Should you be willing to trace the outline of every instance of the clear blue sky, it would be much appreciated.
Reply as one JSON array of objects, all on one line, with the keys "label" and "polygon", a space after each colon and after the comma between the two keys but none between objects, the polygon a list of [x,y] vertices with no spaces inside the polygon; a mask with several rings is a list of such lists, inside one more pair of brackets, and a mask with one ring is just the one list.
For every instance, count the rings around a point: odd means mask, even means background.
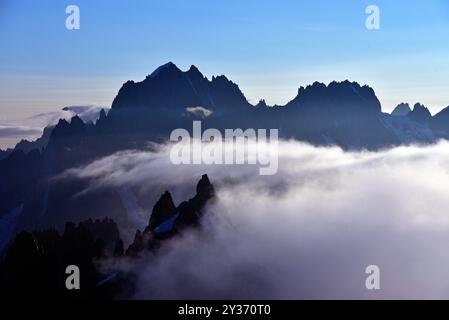
[{"label": "clear blue sky", "polygon": [[[0,122],[38,112],[58,109],[65,105],[82,104],[110,105],[121,84],[129,79],[141,80],[159,65],[173,60],[182,70],[194,63],[207,76],[224,74],[237,83],[252,103],[263,97],[270,103],[284,103],[294,97],[299,86],[318,81],[326,82],[348,79],[371,85],[382,102],[384,111],[388,111],[401,101],[424,102],[434,113],[449,104],[449,1],[439,0],[424,1],[380,0],[367,1],[347,0],[280,1],[194,0],[189,1],[151,0],[77,0],[69,1],[53,0],[0,0]],[[365,28],[365,7],[370,4],[379,5],[381,12],[381,30],[370,31]],[[81,13],[81,29],[72,31],[65,30],[65,7],[71,4],[79,5]]]}]

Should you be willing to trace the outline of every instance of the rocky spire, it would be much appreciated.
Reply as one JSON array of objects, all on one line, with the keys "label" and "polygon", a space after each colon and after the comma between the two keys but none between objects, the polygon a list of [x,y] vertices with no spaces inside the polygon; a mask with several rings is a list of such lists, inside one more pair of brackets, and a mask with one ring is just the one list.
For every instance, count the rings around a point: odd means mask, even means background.
[{"label": "rocky spire", "polygon": [[171,195],[168,191],[165,191],[160,198],[153,208],[148,227],[151,230],[159,225],[166,219],[175,212],[176,208]]}]

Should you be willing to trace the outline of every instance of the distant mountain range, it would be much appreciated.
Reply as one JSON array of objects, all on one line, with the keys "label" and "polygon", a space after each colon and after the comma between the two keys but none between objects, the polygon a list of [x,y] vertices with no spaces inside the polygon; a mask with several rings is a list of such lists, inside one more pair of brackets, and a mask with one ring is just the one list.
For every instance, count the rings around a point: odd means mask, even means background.
[{"label": "distant mountain range", "polygon": [[[27,153],[34,149],[42,150],[47,145],[51,132],[60,119],[70,120],[73,116],[78,115],[85,123],[94,122],[97,120],[102,109],[106,110],[107,113],[110,108],[93,105],[76,105],[74,106],[67,106],[59,110],[49,112],[39,113],[32,116],[24,118],[21,123],[16,120],[16,125],[12,124],[2,125],[0,122],[0,127],[7,128],[16,135],[18,135],[17,131],[25,130],[21,128],[28,128],[29,131],[36,131],[41,133],[40,137],[34,140],[21,139],[15,146],[4,151],[0,150],[0,160],[4,158],[13,151],[21,150]],[[0,139],[3,137],[0,131]]]},{"label": "distant mountain range", "polygon": [[97,121],[84,122],[79,116],[75,116],[69,121],[62,119],[53,127],[48,127],[41,138],[33,142],[21,141],[14,150],[0,151],[0,229],[10,230],[0,237],[0,252],[11,240],[12,235],[21,229],[54,226],[62,229],[66,221],[79,221],[90,218],[103,218],[107,212],[121,227],[129,223],[123,198],[117,196],[119,190],[107,189],[73,197],[86,187],[87,182],[77,181],[59,181],[51,178],[65,170],[121,150],[145,148],[149,141],[162,142],[167,140],[171,131],[176,128],[192,129],[192,120],[202,120],[202,127],[222,129],[229,128],[256,128],[279,129],[281,138],[302,140],[317,145],[337,145],[345,149],[366,149],[373,150],[411,143],[432,143],[442,138],[449,138],[449,107],[434,116],[421,104],[417,104],[411,109],[408,104],[402,103],[390,114],[383,113],[373,88],[350,81],[333,82],[328,85],[316,82],[306,87],[299,88],[297,96],[284,106],[268,106],[263,99],[256,105],[250,104],[237,85],[223,75],[207,79],[194,65],[184,72],[171,62],[158,68],[141,82],[128,81],[120,89],[109,112],[101,111]]},{"label": "distant mountain range", "polygon": [[[306,87],[299,88],[297,96],[284,106],[268,106],[263,99],[254,106],[249,103],[237,85],[222,75],[208,80],[194,65],[184,72],[171,62],[158,68],[141,82],[128,81],[122,87],[113,101],[111,110],[106,117],[106,112],[101,113],[98,122],[84,123],[77,115],[70,121],[61,120],[55,127],[45,130],[42,138],[35,142],[22,141],[15,149],[30,152],[34,148],[41,149],[49,144],[47,149],[87,143],[86,150],[91,146],[99,146],[106,152],[132,147],[138,147],[150,140],[165,140],[174,128],[190,128],[192,119],[202,119],[204,127],[225,128],[279,128],[283,137],[306,141],[318,145],[334,144],[346,149],[375,149],[410,143],[430,143],[442,138],[449,138],[449,108],[445,109],[433,117],[425,106],[418,103],[411,109],[407,103],[400,103],[391,114],[383,113],[379,102],[372,88],[348,81],[333,82],[328,85],[316,82]],[[5,158],[7,154],[4,150],[0,157]]]}]

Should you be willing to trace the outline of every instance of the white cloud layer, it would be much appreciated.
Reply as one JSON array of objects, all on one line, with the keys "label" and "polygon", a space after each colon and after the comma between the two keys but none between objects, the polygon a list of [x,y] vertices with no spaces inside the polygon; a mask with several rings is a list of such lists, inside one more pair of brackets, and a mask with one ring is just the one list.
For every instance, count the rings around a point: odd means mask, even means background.
[{"label": "white cloud layer", "polygon": [[[112,186],[140,187],[152,185],[171,188],[177,202],[193,195],[193,184],[206,172],[217,189],[218,201],[209,207],[203,232],[190,232],[167,242],[157,257],[149,255],[132,264],[122,261],[113,266],[136,274],[138,280],[135,296],[141,298],[259,298],[279,299],[338,298],[449,298],[449,147],[449,143],[443,141],[435,145],[402,147],[376,152],[345,152],[338,148],[319,148],[296,142],[279,142],[279,173],[274,176],[259,176],[257,167],[239,165],[219,166],[193,165],[176,166],[170,165],[167,146],[153,152],[122,152],[97,161],[84,168],[69,171],[66,175],[92,179],[91,187]],[[380,266],[380,291],[368,291],[365,287],[365,267],[372,264]]]}]

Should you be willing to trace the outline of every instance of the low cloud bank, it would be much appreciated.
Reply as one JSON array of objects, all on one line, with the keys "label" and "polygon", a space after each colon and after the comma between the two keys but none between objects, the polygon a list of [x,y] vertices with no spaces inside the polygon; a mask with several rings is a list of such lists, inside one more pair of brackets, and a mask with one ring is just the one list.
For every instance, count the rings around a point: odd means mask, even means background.
[{"label": "low cloud bank", "polygon": [[[173,166],[168,159],[169,149],[166,145],[153,152],[132,151],[119,153],[97,161],[85,167],[68,171],[65,176],[92,180],[90,188],[113,186],[151,189],[149,185],[171,188],[177,202],[193,195],[193,183],[206,172],[217,189],[218,201],[208,208],[204,226],[200,232],[189,232],[167,242],[158,256],[148,255],[137,261],[121,261],[109,268],[120,269],[137,275],[137,298],[255,298],[280,299],[341,298],[449,298],[449,175],[449,143],[442,141],[435,145],[400,147],[378,152],[345,152],[336,147],[320,148],[301,143],[281,141],[279,145],[279,173],[273,176],[259,176],[257,166],[241,165],[223,165],[219,166],[193,165]],[[365,288],[365,268],[369,265],[379,265],[381,290],[371,292]]]},{"label": "low cloud bank", "polygon": [[42,133],[42,130],[25,126],[4,125],[0,125],[0,136],[6,138],[15,138]]},{"label": "low cloud bank", "polygon": [[30,117],[18,119],[4,123],[0,123],[0,148],[10,148],[14,147],[16,143],[23,139],[26,139],[30,141],[37,139],[41,136],[44,128],[48,126],[56,125],[60,119],[70,120],[73,116],[77,115],[85,122],[94,122],[97,120],[102,109],[109,110],[108,108],[92,105],[88,105],[86,106],[69,106],[57,111],[36,114]]}]

